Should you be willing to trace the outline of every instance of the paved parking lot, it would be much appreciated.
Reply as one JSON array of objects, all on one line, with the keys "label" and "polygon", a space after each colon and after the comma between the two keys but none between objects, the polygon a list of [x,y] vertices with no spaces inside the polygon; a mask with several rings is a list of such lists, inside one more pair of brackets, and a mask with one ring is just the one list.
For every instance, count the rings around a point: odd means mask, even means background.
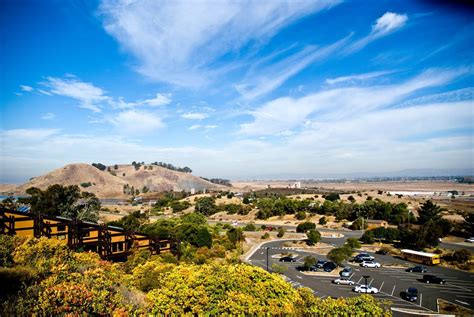
[{"label": "paved parking lot", "polygon": [[[420,281],[423,274],[406,272],[404,268],[393,267],[399,265],[412,266],[416,264],[388,256],[374,255],[377,261],[382,264],[382,268],[362,268],[356,263],[347,263],[355,269],[350,279],[359,284],[364,284],[364,275],[369,275],[368,284],[379,289],[380,293],[373,295],[378,299],[391,301],[393,307],[431,311],[437,311],[437,299],[443,299],[474,310],[474,274],[436,266],[428,268],[428,273],[444,278],[448,282],[444,285],[432,284],[425,284]],[[325,256],[317,255],[299,250],[291,251],[297,254],[297,262],[289,263],[279,262],[278,258],[274,258],[270,256],[289,251],[281,247],[284,242],[274,241],[265,244],[251,256],[250,262],[255,265],[266,268],[266,251],[265,247],[269,247],[269,268],[274,262],[289,267],[285,273],[286,278],[293,286],[298,287],[304,286],[312,289],[315,295],[322,297],[345,297],[359,295],[352,291],[352,286],[335,285],[330,282],[336,277],[308,275],[298,271],[297,267],[303,265],[303,258],[308,255],[312,255],[319,259],[325,259]],[[416,287],[419,292],[419,299],[414,303],[401,299],[400,292],[404,291],[409,287]]]}]

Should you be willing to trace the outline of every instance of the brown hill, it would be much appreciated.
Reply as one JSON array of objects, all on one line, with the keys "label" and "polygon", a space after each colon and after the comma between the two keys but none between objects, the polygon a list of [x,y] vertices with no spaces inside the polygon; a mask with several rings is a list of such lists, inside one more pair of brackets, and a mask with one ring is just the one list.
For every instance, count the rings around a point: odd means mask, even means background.
[{"label": "brown hill", "polygon": [[124,187],[133,187],[141,192],[145,185],[150,192],[175,191],[189,191],[193,188],[197,191],[199,190],[220,189],[224,187],[206,181],[189,173],[178,172],[157,166],[148,165],[142,166],[137,170],[131,165],[118,165],[116,170],[113,166],[108,167],[109,170],[102,171],[90,165],[82,163],[70,164],[44,175],[33,178],[28,182],[15,188],[14,192],[19,193],[23,193],[30,187],[37,187],[41,189],[45,189],[49,186],[54,184],[71,185],[79,185],[82,190],[91,192],[102,198],[125,198],[128,196],[124,192]]}]

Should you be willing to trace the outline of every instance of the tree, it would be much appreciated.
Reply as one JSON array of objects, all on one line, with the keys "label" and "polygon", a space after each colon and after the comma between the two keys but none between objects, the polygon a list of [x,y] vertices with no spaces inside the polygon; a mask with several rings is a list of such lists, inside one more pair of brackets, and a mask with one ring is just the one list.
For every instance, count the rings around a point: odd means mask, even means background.
[{"label": "tree", "polygon": [[316,259],[315,257],[311,256],[307,256],[304,258],[303,269],[306,271],[308,271],[311,267],[315,265],[317,260]]},{"label": "tree", "polygon": [[298,220],[302,220],[306,218],[306,212],[302,211],[300,211],[295,214],[295,218]]},{"label": "tree", "polygon": [[83,192],[82,193],[77,185],[65,186],[56,184],[50,186],[44,191],[38,188],[32,187],[26,190],[29,197],[20,198],[19,202],[30,205],[32,211],[41,213],[45,215],[54,216],[61,216],[75,219],[90,221],[98,221],[98,215],[101,205],[99,200],[93,193]]},{"label": "tree", "polygon": [[331,201],[335,201],[340,200],[340,195],[336,193],[332,193],[330,194],[325,196],[325,200]]},{"label": "tree", "polygon": [[278,230],[277,236],[278,238],[282,238],[283,237],[285,233],[285,229],[283,227],[279,227]]},{"label": "tree", "polygon": [[455,261],[462,264],[465,263],[469,262],[471,258],[471,252],[465,249],[460,249],[462,250],[458,250],[453,253],[452,256],[453,261]]},{"label": "tree", "polygon": [[355,203],[356,200],[355,199],[351,194],[347,199],[352,203]]},{"label": "tree", "polygon": [[320,218],[318,222],[319,224],[320,225],[326,225],[327,223],[326,217],[324,216]]},{"label": "tree", "polygon": [[243,204],[249,204],[250,202],[249,198],[248,197],[244,197],[243,200]]},{"label": "tree", "polygon": [[443,210],[441,207],[434,203],[430,200],[429,200],[422,204],[422,205],[419,210],[419,216],[418,221],[420,224],[424,224],[431,220],[431,221],[435,221],[435,222],[441,219],[441,213]]},{"label": "tree", "polygon": [[106,223],[110,226],[115,226],[123,228],[126,230],[134,231],[138,231],[141,226],[148,222],[149,218],[147,214],[143,213],[139,210],[137,210],[127,215],[122,217],[121,219],[113,221]]},{"label": "tree", "polygon": [[217,208],[215,204],[215,200],[211,197],[200,197],[196,202],[195,207],[195,211],[207,216],[209,216],[217,212]]},{"label": "tree", "polygon": [[352,249],[357,249],[361,247],[361,245],[358,239],[353,237],[346,239],[346,244]]},{"label": "tree", "polygon": [[310,222],[306,221],[308,222],[301,223],[297,226],[296,231],[296,232],[300,233],[304,233],[310,230],[312,230],[316,229],[316,225],[314,223]]},{"label": "tree", "polygon": [[116,170],[118,169],[118,165],[116,163],[114,166],[115,171]]},{"label": "tree", "polygon": [[335,263],[339,266],[342,266],[343,262],[349,258],[349,257],[346,250],[343,250],[345,249],[341,247],[339,248],[335,248],[330,251],[327,255],[327,258],[331,261]]},{"label": "tree", "polygon": [[319,242],[321,238],[321,235],[319,231],[314,230],[310,230],[307,234],[307,244],[309,245],[313,245]]},{"label": "tree", "polygon": [[227,235],[228,239],[234,244],[234,247],[238,242],[243,241],[244,237],[243,233],[241,228],[232,228],[227,231]]},{"label": "tree", "polygon": [[106,170],[107,168],[104,164],[100,163],[92,163],[92,167],[93,166],[102,171]]},{"label": "tree", "polygon": [[180,220],[183,222],[192,223],[200,225],[202,225],[206,224],[207,220],[205,216],[199,213],[193,212],[194,213],[189,213],[184,215],[180,217]]}]

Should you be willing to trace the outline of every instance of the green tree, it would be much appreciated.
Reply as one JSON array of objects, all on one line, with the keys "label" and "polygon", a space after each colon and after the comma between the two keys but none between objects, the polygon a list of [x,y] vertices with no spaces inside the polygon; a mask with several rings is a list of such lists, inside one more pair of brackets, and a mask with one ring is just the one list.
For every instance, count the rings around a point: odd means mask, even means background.
[{"label": "green tree", "polygon": [[320,218],[318,222],[320,225],[326,225],[327,223],[326,217],[324,216]]},{"label": "green tree", "polygon": [[311,256],[307,256],[304,258],[303,269],[306,271],[308,271],[311,267],[315,265],[317,260],[316,259],[315,257]]},{"label": "green tree", "polygon": [[319,242],[321,238],[321,235],[319,231],[314,230],[310,230],[307,234],[307,244],[309,245],[313,245]]},{"label": "green tree", "polygon": [[340,195],[336,193],[332,193],[330,194],[329,194],[325,196],[325,200],[331,201],[335,201],[340,200]]},{"label": "green tree", "polygon": [[241,228],[232,228],[227,231],[227,236],[230,241],[235,245],[244,239],[244,236]]},{"label": "green tree", "polygon": [[298,220],[302,220],[306,218],[306,212],[304,211],[299,211],[295,214],[295,218]]},{"label": "green tree", "polygon": [[424,203],[421,206],[419,210],[419,216],[418,221],[420,224],[424,224],[428,222],[429,221],[435,221],[435,222],[441,219],[441,213],[443,210],[441,207],[434,203],[430,200],[429,200]]},{"label": "green tree", "polygon": [[357,249],[361,247],[361,245],[358,239],[353,237],[346,239],[346,244],[352,249]]},{"label": "green tree", "polygon": [[211,215],[217,212],[217,208],[215,204],[215,200],[211,197],[200,197],[196,202],[195,207],[195,211],[207,216]]},{"label": "green tree", "polygon": [[453,261],[455,261],[462,264],[465,263],[469,262],[471,258],[471,252],[465,249],[461,249],[454,252],[453,251],[452,257]]},{"label": "green tree", "polygon": [[286,230],[282,227],[279,227],[278,230],[277,236],[278,238],[282,238],[284,235]]},{"label": "green tree", "polygon": [[327,258],[331,261],[335,263],[339,266],[342,266],[344,261],[345,261],[350,257],[347,255],[347,251],[342,248],[343,247],[339,248],[335,248],[330,251],[327,255]]},{"label": "green tree", "polygon": [[296,229],[296,232],[303,233],[307,232],[307,231],[316,229],[316,224],[307,221],[299,224]]}]

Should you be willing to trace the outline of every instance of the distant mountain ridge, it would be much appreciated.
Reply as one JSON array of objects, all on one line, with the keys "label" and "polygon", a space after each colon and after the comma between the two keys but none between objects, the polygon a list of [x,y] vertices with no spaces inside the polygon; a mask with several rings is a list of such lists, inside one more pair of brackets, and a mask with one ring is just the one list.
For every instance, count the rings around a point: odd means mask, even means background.
[{"label": "distant mountain ridge", "polygon": [[132,187],[141,193],[145,192],[182,191],[200,190],[221,189],[225,187],[207,181],[190,173],[181,172],[172,170],[159,166],[147,164],[140,166],[137,170],[136,166],[129,164],[116,165],[108,166],[106,170],[101,170],[91,165],[83,163],[78,163],[74,164],[69,164],[44,175],[33,178],[29,181],[8,191],[20,194],[25,192],[29,187],[37,187],[41,189],[45,189],[49,186],[54,184],[69,185],[78,185],[82,190],[94,193],[100,198],[126,198]]}]

